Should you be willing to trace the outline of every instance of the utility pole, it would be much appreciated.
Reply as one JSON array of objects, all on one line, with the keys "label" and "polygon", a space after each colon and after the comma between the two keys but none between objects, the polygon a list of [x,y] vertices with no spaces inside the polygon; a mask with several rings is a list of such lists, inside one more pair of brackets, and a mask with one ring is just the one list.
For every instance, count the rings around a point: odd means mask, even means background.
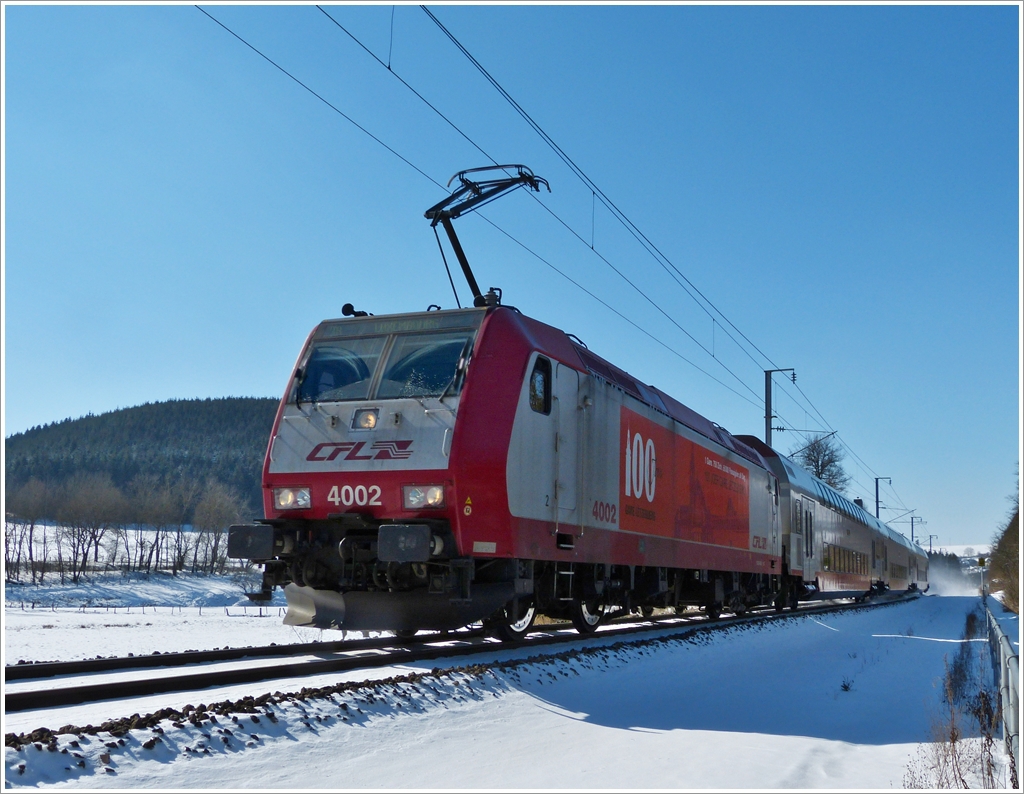
[{"label": "utility pole", "polygon": [[938,537],[938,535],[931,534],[927,537],[929,537],[929,554],[933,553],[932,552],[932,539]]},{"label": "utility pole", "polygon": [[911,515],[911,543],[915,542],[914,535],[914,525],[915,519],[923,522],[924,524],[923,518]]},{"label": "utility pole", "polygon": [[772,419],[774,418],[772,404],[772,374],[778,372],[792,372],[791,380],[795,383],[796,379],[795,369],[791,368],[783,369],[772,369],[764,371],[765,375],[765,442],[770,448],[772,443]]},{"label": "utility pole", "polygon": [[880,502],[879,495],[879,481],[884,480],[888,481],[891,486],[891,477],[875,477],[875,488],[876,496],[875,500],[876,506],[876,519],[880,518],[879,507]]}]

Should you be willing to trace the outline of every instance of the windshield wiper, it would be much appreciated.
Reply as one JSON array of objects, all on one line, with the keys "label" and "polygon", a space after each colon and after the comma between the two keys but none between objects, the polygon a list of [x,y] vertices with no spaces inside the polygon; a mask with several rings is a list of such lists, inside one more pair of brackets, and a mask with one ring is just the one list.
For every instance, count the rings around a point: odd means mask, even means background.
[{"label": "windshield wiper", "polygon": [[464,380],[465,372],[468,367],[472,352],[473,336],[466,340],[459,357],[455,372],[452,378],[439,397],[439,402],[443,402],[449,391],[458,382],[460,382],[460,375]]},{"label": "windshield wiper", "polygon": [[298,367],[293,375],[293,379],[296,383],[296,407],[301,409],[301,391],[305,378],[306,372],[304,367]]}]

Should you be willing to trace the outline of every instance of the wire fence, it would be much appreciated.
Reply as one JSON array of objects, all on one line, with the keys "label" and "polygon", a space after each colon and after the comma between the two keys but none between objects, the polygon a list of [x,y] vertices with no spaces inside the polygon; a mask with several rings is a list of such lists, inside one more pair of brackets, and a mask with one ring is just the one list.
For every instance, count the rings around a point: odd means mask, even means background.
[{"label": "wire fence", "polygon": [[994,681],[999,688],[1004,742],[1011,757],[1011,768],[1014,779],[1012,785],[1017,788],[1016,772],[1019,768],[1019,656],[1013,645],[989,608],[988,599],[983,597],[988,623],[988,638],[992,654]]},{"label": "wire fence", "polygon": [[198,605],[192,606],[140,604],[130,605],[107,605],[83,604],[76,606],[40,601],[21,601],[16,605],[10,601],[6,605],[6,609],[19,609],[23,611],[43,610],[53,612],[88,614],[155,615],[159,614],[172,615],[196,614],[201,617],[205,608],[207,614],[223,611],[226,617],[270,617],[283,618],[287,611],[287,607],[269,606],[256,606],[240,605],[216,607]]}]

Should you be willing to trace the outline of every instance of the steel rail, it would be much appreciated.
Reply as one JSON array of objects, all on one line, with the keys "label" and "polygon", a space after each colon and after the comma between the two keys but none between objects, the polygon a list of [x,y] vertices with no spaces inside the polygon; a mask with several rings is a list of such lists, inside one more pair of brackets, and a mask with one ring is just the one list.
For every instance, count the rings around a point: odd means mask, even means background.
[{"label": "steel rail", "polygon": [[[406,641],[392,637],[378,637],[374,638],[220,649],[203,651],[169,652],[125,657],[112,657],[56,662],[35,662],[4,666],[5,682],[134,669],[176,667],[220,661],[232,661],[247,658],[281,657],[314,653],[351,651],[390,647]],[[447,640],[482,635],[482,630],[449,632]],[[436,633],[417,638],[423,641],[439,639]]]},{"label": "steel rail", "polygon": [[[223,661],[233,661],[248,658],[282,657],[318,653],[342,652],[386,648],[402,644],[452,640],[482,636],[484,629],[424,633],[411,638],[384,637],[336,640],[332,641],[229,648],[202,651],[162,652],[126,657],[110,657],[54,662],[30,662],[4,666],[4,677],[7,682],[148,668],[169,668]],[[636,618],[648,621],[666,620],[665,617]],[[552,627],[570,627],[570,622],[551,624]],[[686,616],[674,615],[666,619],[677,620]]]},{"label": "steel rail", "polygon": [[[5,712],[10,713],[118,699],[260,682],[269,680],[384,667],[456,656],[467,656],[521,649],[531,649],[562,644],[603,642],[642,633],[667,632],[663,637],[680,637],[696,633],[714,632],[751,622],[786,620],[801,614],[867,609],[891,604],[903,599],[890,598],[870,603],[816,606],[788,612],[747,614],[724,620],[689,622],[675,628],[657,625],[686,619],[678,616],[667,616],[658,621],[647,619],[648,625],[623,627],[585,635],[570,632],[554,635],[544,635],[539,631],[522,640],[497,643],[478,638],[471,645],[438,647],[427,643],[404,645],[393,640],[386,646],[392,651],[384,655],[336,658],[260,667],[255,666],[223,671],[204,672],[150,679],[121,681],[21,692],[4,692]],[[430,637],[429,642],[438,643],[438,638]]]}]

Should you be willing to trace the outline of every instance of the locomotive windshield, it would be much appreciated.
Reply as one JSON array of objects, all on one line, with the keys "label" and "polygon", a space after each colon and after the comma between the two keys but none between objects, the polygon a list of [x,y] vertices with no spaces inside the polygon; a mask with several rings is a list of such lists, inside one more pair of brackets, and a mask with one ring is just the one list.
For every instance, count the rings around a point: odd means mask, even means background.
[{"label": "locomotive windshield", "polygon": [[307,362],[298,391],[298,400],[305,402],[337,401],[364,399],[368,397],[373,375],[388,337],[363,337],[351,339],[324,341],[314,347]]},{"label": "locomotive windshield", "polygon": [[475,334],[468,332],[399,336],[393,343],[376,397],[381,399],[408,397],[440,396],[454,380],[458,363],[464,352],[468,354],[471,340]]},{"label": "locomotive windshield", "polygon": [[325,323],[314,337],[299,375],[297,386],[290,397],[291,402],[319,402],[418,397],[436,397],[459,394],[463,372],[470,356],[482,313],[475,311],[469,313],[453,312],[450,316],[436,315],[416,321],[391,321],[371,319]]}]

